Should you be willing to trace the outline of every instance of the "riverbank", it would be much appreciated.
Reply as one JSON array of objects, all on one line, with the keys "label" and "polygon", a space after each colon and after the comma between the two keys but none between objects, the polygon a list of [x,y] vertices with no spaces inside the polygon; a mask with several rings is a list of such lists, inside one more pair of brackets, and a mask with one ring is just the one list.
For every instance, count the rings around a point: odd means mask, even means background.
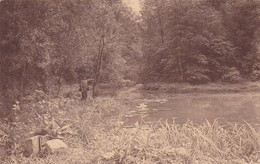
[{"label": "riverbank", "polygon": [[[35,164],[65,164],[108,163],[174,163],[178,164],[187,163],[221,163],[225,164],[232,163],[260,163],[258,136],[257,132],[248,124],[232,124],[224,126],[219,125],[217,121],[210,123],[206,122],[200,125],[194,124],[189,121],[181,125],[173,122],[157,122],[148,125],[143,122],[139,124],[137,122],[132,128],[125,128],[122,124],[121,120],[117,117],[109,115],[110,112],[114,113],[117,110],[128,107],[118,101],[99,99],[94,102],[87,102],[83,104],[80,102],[72,101],[63,106],[62,114],[53,116],[59,125],[62,121],[66,120],[70,123],[72,133],[63,136],[63,140],[69,147],[67,150],[56,153],[50,154],[43,158],[37,157],[25,158],[19,153],[5,158],[5,164],[11,164],[15,163],[24,164],[30,163]],[[101,110],[105,107],[107,111]],[[90,108],[85,105],[90,104]]]},{"label": "riverbank", "polygon": [[[210,123],[206,121],[200,124],[196,124],[189,121],[182,124],[177,124],[176,122],[158,121],[151,123],[147,123],[142,119],[147,114],[143,114],[140,121],[128,126],[124,125],[125,112],[138,109],[141,113],[145,107],[145,103],[152,101],[150,107],[148,103],[147,108],[153,109],[158,105],[163,108],[167,106],[167,102],[163,100],[158,101],[155,99],[143,99],[132,93],[141,92],[143,89],[129,88],[118,93],[114,92],[115,96],[102,95],[94,100],[90,98],[86,101],[80,101],[80,94],[76,86],[63,86],[59,97],[47,97],[46,99],[28,104],[19,104],[20,108],[19,121],[17,119],[14,136],[17,140],[17,148],[12,155],[3,157],[2,160],[7,164],[19,163],[24,164],[30,163],[37,164],[43,164],[47,163],[56,164],[66,164],[107,163],[260,163],[260,158],[259,149],[260,145],[259,140],[259,133],[250,125],[246,123],[235,123],[223,125],[216,121]],[[30,136],[31,132],[41,128],[50,128],[45,122],[54,122],[61,128],[53,128],[49,129],[50,132],[57,131],[65,127],[69,127],[67,133],[62,134],[62,140],[68,145],[68,149],[61,152],[50,154],[43,158],[37,157],[25,158],[19,146],[23,146],[23,141]],[[1,124],[2,125],[8,127],[8,124]],[[51,117],[39,117],[47,115]],[[200,107],[204,109],[205,105]],[[159,94],[155,94],[154,97]]]},{"label": "riverbank", "polygon": [[147,91],[154,92],[173,93],[179,93],[183,94],[188,93],[229,93],[248,92],[260,92],[260,83],[258,82],[244,82],[246,83],[236,84],[227,84],[215,83],[200,85],[194,85],[183,83],[175,83],[171,84],[163,83],[149,83],[145,85],[143,89]]}]

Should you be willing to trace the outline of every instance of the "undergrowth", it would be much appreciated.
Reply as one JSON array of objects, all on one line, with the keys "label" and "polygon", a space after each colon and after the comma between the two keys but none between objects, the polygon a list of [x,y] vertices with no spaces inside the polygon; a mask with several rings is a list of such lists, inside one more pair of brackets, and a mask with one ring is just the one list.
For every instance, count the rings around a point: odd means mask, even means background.
[{"label": "undergrowth", "polygon": [[98,133],[95,140],[94,145],[98,145],[97,157],[91,162],[98,163],[258,163],[260,155],[257,149],[257,134],[251,126],[247,124],[232,124],[224,126],[219,125],[217,121],[212,124],[206,122],[201,125],[196,125],[189,121],[182,125],[174,123],[156,123],[152,125],[145,125],[139,126],[138,124],[133,128],[129,129],[129,128],[114,129],[108,133]]},{"label": "undergrowth", "polygon": [[[62,138],[69,147],[68,149],[62,152],[51,154],[44,158],[36,157],[27,158],[23,156],[22,150],[17,151],[2,158],[3,163],[10,164],[31,164],[43,164],[47,163],[60,164],[65,164],[106,163],[259,163],[260,161],[258,134],[251,125],[244,123],[236,123],[225,125],[220,125],[217,120],[213,123],[206,122],[203,124],[198,125],[189,121],[182,125],[174,122],[157,122],[150,124],[144,122],[140,125],[138,122],[131,128],[125,127],[120,118],[120,111],[129,107],[120,100],[116,100],[111,98],[98,98],[94,100],[81,101],[77,99],[57,97],[27,104],[20,107],[20,116],[19,120],[23,128],[18,128],[19,132],[15,134],[17,145],[22,146],[24,139],[28,138],[30,134],[40,128],[44,129],[55,138],[59,134],[59,138]],[[62,131],[65,126],[68,131]]]}]

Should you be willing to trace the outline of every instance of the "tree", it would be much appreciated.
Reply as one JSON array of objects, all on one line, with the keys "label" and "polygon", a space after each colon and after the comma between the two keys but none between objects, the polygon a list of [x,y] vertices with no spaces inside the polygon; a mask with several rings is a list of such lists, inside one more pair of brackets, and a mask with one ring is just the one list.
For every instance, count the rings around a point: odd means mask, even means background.
[{"label": "tree", "polygon": [[143,43],[142,48],[146,62],[146,73],[149,80],[174,82],[175,81],[183,81],[199,83],[203,83],[211,81],[220,81],[225,74],[232,68],[236,68],[243,75],[251,73],[253,69],[252,65],[257,62],[256,48],[254,48],[255,42],[255,34],[259,26],[256,12],[259,7],[257,1],[236,1],[234,4],[233,1],[213,1],[209,0],[189,1],[180,1],[176,0],[172,1],[165,0],[159,3],[152,0],[145,0],[142,9],[142,33]]},{"label": "tree", "polygon": [[0,48],[4,70],[1,72],[4,80],[1,81],[2,85],[1,89],[5,90],[4,93],[13,92],[17,93],[8,95],[16,95],[11,98],[16,99],[21,96],[29,94],[33,89],[41,89],[48,93],[52,85],[57,85],[59,91],[63,80],[74,82],[79,79],[77,71],[83,69],[85,73],[83,76],[99,79],[108,81],[109,77],[117,77],[113,79],[116,80],[121,79],[116,76],[124,77],[120,70],[116,69],[115,63],[120,64],[119,60],[125,61],[130,60],[124,57],[124,52],[129,52],[134,49],[132,47],[136,42],[128,41],[132,38],[136,37],[136,33],[129,33],[129,29],[136,26],[132,13],[118,0],[103,1],[81,0],[77,1],[63,0],[54,1],[46,0],[32,1],[34,0],[19,0],[13,1],[7,0],[0,3],[1,11],[1,41]]}]

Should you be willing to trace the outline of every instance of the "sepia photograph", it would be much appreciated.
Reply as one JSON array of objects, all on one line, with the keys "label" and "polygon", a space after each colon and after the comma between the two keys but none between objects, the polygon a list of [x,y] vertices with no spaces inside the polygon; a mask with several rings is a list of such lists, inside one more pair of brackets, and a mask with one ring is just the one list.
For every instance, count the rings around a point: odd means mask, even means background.
[{"label": "sepia photograph", "polygon": [[0,164],[260,164],[260,0],[0,0]]}]

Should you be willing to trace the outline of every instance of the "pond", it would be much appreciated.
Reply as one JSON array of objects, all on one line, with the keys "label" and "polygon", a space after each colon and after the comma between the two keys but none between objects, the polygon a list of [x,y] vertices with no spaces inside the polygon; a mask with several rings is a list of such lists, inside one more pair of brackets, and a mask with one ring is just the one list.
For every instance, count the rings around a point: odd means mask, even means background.
[{"label": "pond", "polygon": [[181,124],[186,122],[188,119],[195,123],[202,123],[206,120],[212,122],[216,119],[223,123],[232,122],[243,122],[245,121],[252,124],[260,124],[260,93],[230,93],[226,94],[175,94],[169,95],[164,99],[158,99],[152,98],[148,99],[144,97],[132,100],[138,105],[132,110],[128,112],[125,117],[126,124],[129,125],[142,120],[146,122],[155,122],[160,120],[163,121],[168,120],[169,122],[174,121]]}]

